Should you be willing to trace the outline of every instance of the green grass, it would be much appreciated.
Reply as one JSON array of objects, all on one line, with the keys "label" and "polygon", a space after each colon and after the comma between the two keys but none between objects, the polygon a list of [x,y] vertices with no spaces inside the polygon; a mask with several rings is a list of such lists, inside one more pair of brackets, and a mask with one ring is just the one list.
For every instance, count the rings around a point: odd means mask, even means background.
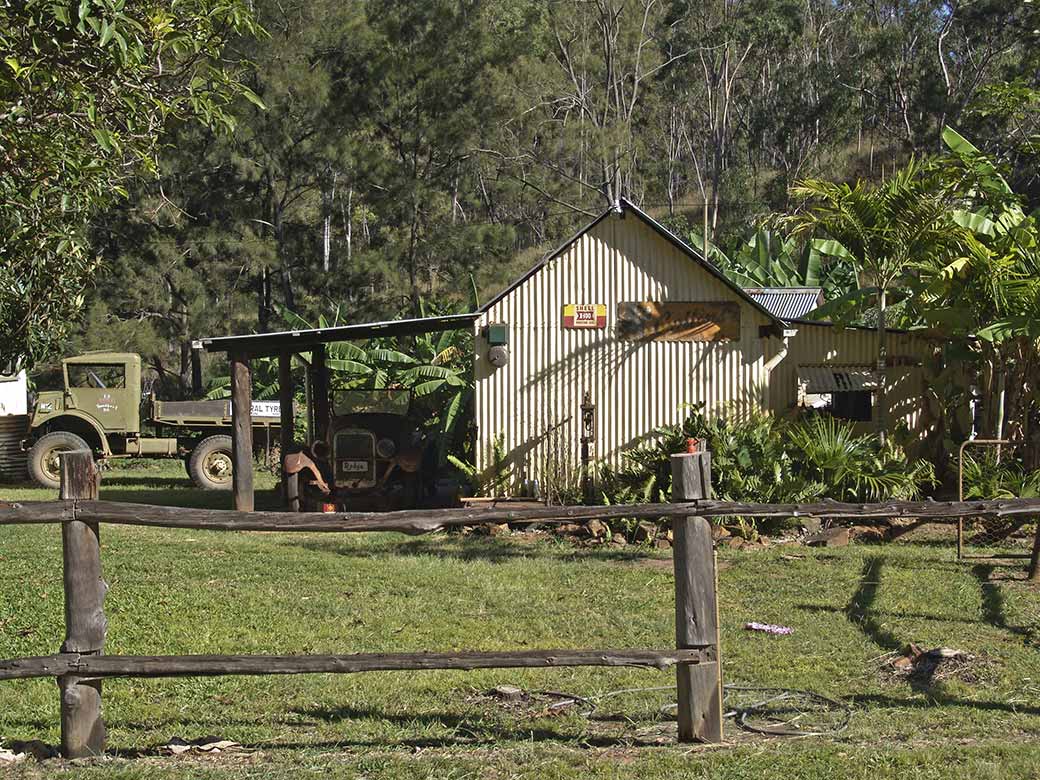
[{"label": "green grass", "polygon": [[[722,639],[726,682],[811,689],[854,705],[848,730],[831,737],[772,739],[745,734],[727,722],[727,747],[675,746],[673,723],[657,714],[671,692],[638,692],[604,699],[592,719],[573,713],[549,716],[542,707],[506,705],[481,694],[498,684],[595,696],[619,689],[669,685],[673,673],[630,670],[487,671],[110,681],[104,684],[105,714],[113,758],[74,769],[78,777],[246,778],[341,775],[374,778],[863,778],[1040,777],[1040,592],[1021,581],[1021,563],[956,563],[949,543],[929,542],[812,550],[795,547],[720,553]],[[564,647],[670,647],[673,640],[672,573],[663,554],[639,549],[578,548],[554,540],[506,537],[224,533],[104,526],[102,532],[110,653],[284,653]],[[61,546],[56,526],[0,528],[0,657],[54,653],[62,638]],[[101,495],[106,499],[226,508],[230,496],[192,490],[179,464],[138,462],[105,473]],[[0,740],[58,740],[58,700],[54,681],[0,682]],[[909,643],[958,648],[978,656],[969,679],[912,685],[878,671],[878,656]],[[190,739],[212,734],[237,741],[249,752],[198,757],[159,757],[155,749],[175,736]],[[7,768],[11,776],[48,777],[69,771],[59,761]],[[791,625],[795,634],[776,638],[741,630],[749,619]],[[53,498],[44,491],[0,487],[0,501]],[[260,493],[258,505],[275,505],[274,495]]]}]

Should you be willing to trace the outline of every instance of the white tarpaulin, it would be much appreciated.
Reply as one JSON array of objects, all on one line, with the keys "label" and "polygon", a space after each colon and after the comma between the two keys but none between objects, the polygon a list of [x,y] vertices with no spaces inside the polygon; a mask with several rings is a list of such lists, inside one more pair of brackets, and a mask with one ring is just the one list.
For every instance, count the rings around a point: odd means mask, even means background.
[{"label": "white tarpaulin", "polygon": [[871,391],[877,388],[877,379],[873,368],[866,366],[803,365],[797,368],[799,383],[804,386],[804,392],[811,394],[823,394],[837,392]]}]

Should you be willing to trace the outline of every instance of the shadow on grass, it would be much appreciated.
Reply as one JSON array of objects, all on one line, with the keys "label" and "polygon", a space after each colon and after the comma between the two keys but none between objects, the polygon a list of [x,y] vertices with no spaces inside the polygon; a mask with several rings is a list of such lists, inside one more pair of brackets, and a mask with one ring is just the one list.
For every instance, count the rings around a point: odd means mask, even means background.
[{"label": "shadow on grass", "polygon": [[1034,645],[1038,644],[1038,638],[1033,630],[1027,627],[1010,625],[1007,620],[1005,598],[1000,584],[999,579],[1009,580],[1014,579],[1009,577],[999,578],[994,577],[996,568],[992,563],[974,565],[971,571],[978,581],[981,592],[983,618],[989,624],[997,628],[1024,638],[1027,644]]},{"label": "shadow on grass", "polygon": [[[102,500],[126,503],[135,503],[188,508],[217,509],[233,509],[233,503],[231,491],[204,490],[196,488],[185,488],[174,478],[171,486],[139,489],[124,489],[117,486],[113,489],[107,489],[112,483],[102,482],[100,497]],[[255,495],[256,510],[281,510],[280,497],[277,490],[256,490]],[[126,483],[141,486],[142,480],[135,479]]]},{"label": "shadow on grass", "polygon": [[532,558],[550,558],[565,562],[588,560],[627,563],[659,559],[640,550],[597,547],[577,548],[570,544],[554,544],[551,540],[524,542],[468,536],[449,536],[396,542],[390,541],[382,544],[358,546],[336,540],[308,539],[296,543],[284,542],[288,546],[299,547],[312,551],[358,558],[379,558],[389,556],[430,556],[448,560],[469,561],[485,561],[495,563]]},{"label": "shadow on grass", "polygon": [[[320,707],[290,710],[292,714],[305,717],[310,721],[291,723],[292,727],[312,734],[315,721],[331,724],[355,720],[365,720],[389,723],[406,730],[417,732],[432,728],[447,732],[436,736],[395,737],[390,735],[364,738],[346,736],[336,739],[308,740],[289,734],[287,739],[244,741],[241,746],[248,750],[334,750],[346,748],[441,748],[483,746],[499,746],[505,742],[553,742],[599,748],[622,747],[635,745],[650,747],[661,745],[661,741],[640,739],[635,733],[615,735],[590,733],[598,722],[620,724],[616,718],[591,718],[576,724],[563,724],[558,728],[525,728],[521,722],[513,725],[500,723],[476,713],[439,712],[391,713],[372,708],[340,707]],[[110,755],[128,759],[151,757],[161,752],[163,744],[153,744],[147,747],[113,747],[106,751]],[[193,730],[190,722],[178,721],[179,730],[188,735]],[[124,730],[133,730],[133,724],[113,724]],[[632,727],[634,722],[627,718],[622,721],[626,726]]]},{"label": "shadow on grass", "polygon": [[[918,612],[912,612],[902,611],[896,612],[885,610],[871,610],[871,615],[875,617],[904,618],[938,622],[957,623],[971,625],[979,625],[982,621],[973,619]],[[848,607],[842,607],[814,604],[796,604],[795,608],[803,611],[825,613],[836,613],[848,614]]]},{"label": "shadow on grass", "polygon": [[[901,652],[908,646],[908,642],[904,641],[884,627],[880,618],[884,613],[875,610],[873,606],[879,590],[884,559],[880,556],[872,556],[865,559],[859,585],[853,595],[845,611],[848,620],[853,624],[878,646],[890,652]],[[940,703],[958,702],[947,694],[943,683],[933,678],[940,664],[918,665],[918,670],[907,678],[912,690],[924,694]]]},{"label": "shadow on grass", "polygon": [[[374,720],[386,722],[406,728],[441,727],[452,732],[443,736],[414,739],[392,740],[383,739],[359,741],[345,740],[339,743],[344,745],[373,746],[399,745],[404,746],[444,746],[482,744],[493,744],[503,741],[540,741],[577,742],[594,747],[611,747],[631,744],[633,737],[590,734],[587,728],[570,729],[565,726],[559,729],[525,728],[522,723],[504,724],[476,713],[437,712],[409,713],[389,713],[376,708],[338,707],[319,707],[292,710],[294,714],[332,724],[347,720]],[[610,716],[582,718],[581,724],[610,723],[622,722],[628,725],[634,725],[630,718],[621,719]],[[272,743],[266,747],[289,747],[284,743]]]},{"label": "shadow on grass", "polygon": [[872,556],[865,559],[858,586],[845,610],[846,617],[875,644],[889,651],[899,651],[907,644],[887,630],[879,619],[879,613],[872,608],[877,596],[880,584],[881,571],[885,560],[879,556]]},{"label": "shadow on grass", "polygon": [[181,478],[162,476],[150,476],[143,474],[136,476],[131,476],[121,473],[117,476],[112,476],[102,473],[102,487],[113,487],[129,486],[150,490],[163,488],[188,489],[196,489],[194,483],[186,476]]},{"label": "shadow on grass", "polygon": [[1040,707],[1032,706],[1023,706],[1002,702],[969,700],[950,696],[933,688],[926,692],[930,694],[926,699],[903,699],[877,694],[853,694],[848,698],[852,704],[897,709],[901,708],[924,709],[936,707],[960,707],[978,710],[1040,716]]}]

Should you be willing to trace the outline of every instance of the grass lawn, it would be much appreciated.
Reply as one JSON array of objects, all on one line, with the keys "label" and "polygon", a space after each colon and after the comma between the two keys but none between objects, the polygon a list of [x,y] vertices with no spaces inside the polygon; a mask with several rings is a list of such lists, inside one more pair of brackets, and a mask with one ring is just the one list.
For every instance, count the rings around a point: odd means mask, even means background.
[{"label": "grass lawn", "polygon": [[[593,716],[547,710],[548,698],[510,703],[484,695],[497,685],[510,684],[528,691],[565,691],[585,697],[674,683],[673,672],[599,669],[408,673],[108,681],[103,692],[112,758],[72,767],[55,760],[0,767],[0,775],[26,777],[282,778],[332,775],[371,778],[904,778],[1040,778],[1040,591],[1022,582],[1022,563],[957,563],[949,543],[904,542],[822,550],[788,547],[720,552],[722,638],[726,682],[808,689],[852,704],[848,729],[829,737],[769,738],[742,732],[728,721],[726,747],[674,745],[674,723],[658,711],[674,698],[671,691],[640,691],[603,698]],[[665,553],[635,548],[580,548],[547,538],[518,537],[225,533],[105,526],[102,532],[110,653],[314,653],[563,647],[671,647],[673,640],[672,574]],[[55,526],[0,528],[0,658],[56,652],[62,640],[61,535]],[[225,508],[231,497],[191,489],[179,463],[139,462],[104,473],[102,498]],[[31,739],[58,742],[58,700],[54,682],[0,682],[0,742]],[[911,643],[960,649],[976,657],[961,677],[914,683],[879,669],[878,657]],[[193,739],[208,735],[234,740],[246,749],[217,755],[162,756],[156,749],[174,737]],[[747,620],[793,625],[793,635],[774,637],[742,630]],[[45,491],[0,486],[0,500],[51,499]],[[258,497],[259,506],[273,505],[273,496]]]}]

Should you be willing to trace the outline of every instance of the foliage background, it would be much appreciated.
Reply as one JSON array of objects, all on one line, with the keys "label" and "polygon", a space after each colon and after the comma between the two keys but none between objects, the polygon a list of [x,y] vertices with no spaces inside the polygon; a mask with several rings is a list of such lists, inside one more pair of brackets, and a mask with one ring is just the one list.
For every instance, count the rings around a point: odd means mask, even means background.
[{"label": "foliage background", "polygon": [[[1040,196],[1036,171],[1038,15],[1037,4],[1000,0],[967,6],[945,2],[774,0],[728,3],[513,0],[420,0],[412,2],[257,0],[251,7],[268,36],[234,35],[221,54],[229,68],[254,62],[245,81],[267,110],[241,98],[228,109],[237,126],[233,135],[174,120],[163,139],[157,175],[141,180],[126,199],[92,219],[92,241],[104,259],[96,283],[86,294],[82,323],[62,351],[99,346],[140,350],[171,396],[186,392],[190,368],[187,346],[192,338],[278,327],[284,309],[313,322],[339,305],[347,322],[417,311],[420,298],[442,305],[466,302],[471,273],[484,299],[622,192],[658,216],[708,236],[727,255],[736,256],[761,215],[792,208],[788,187],[805,177],[877,181],[911,157],[941,150],[940,129],[952,123],[992,154],[1029,206]],[[846,290],[855,279],[831,281],[823,268],[824,283]],[[797,261],[799,247],[785,249]]]}]

